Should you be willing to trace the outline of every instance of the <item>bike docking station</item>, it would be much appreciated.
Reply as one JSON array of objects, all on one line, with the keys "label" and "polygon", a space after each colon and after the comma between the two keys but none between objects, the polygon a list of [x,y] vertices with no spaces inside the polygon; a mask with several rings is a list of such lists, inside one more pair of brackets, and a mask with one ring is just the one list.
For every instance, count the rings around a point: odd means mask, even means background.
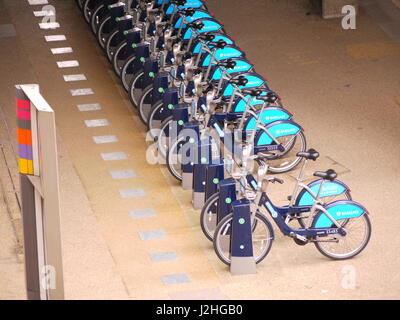
[{"label": "bike docking station", "polygon": [[59,300],[64,299],[64,292],[60,226],[59,181],[55,118],[54,111],[40,94],[38,85],[16,85],[16,103],[18,123],[19,166],[21,189],[24,244],[26,287],[28,300]]},{"label": "bike docking station", "polygon": [[[314,243],[322,254],[333,259],[342,259],[342,254],[323,246],[325,242],[337,243],[336,233],[345,234],[344,226],[336,220],[362,218],[367,233],[357,250],[351,250],[346,254],[350,257],[362,251],[368,243],[371,230],[366,208],[351,200],[350,190],[336,179],[337,173],[329,171],[313,173],[321,179],[305,185],[298,177],[289,205],[281,207],[274,206],[263,188],[263,183],[283,183],[282,179],[264,176],[268,172],[275,174],[289,172],[301,163],[302,159],[315,160],[319,157],[314,149],[306,150],[306,139],[303,127],[292,119],[293,114],[286,109],[280,97],[272,90],[263,76],[255,72],[253,64],[247,60],[245,54],[225,32],[222,25],[209,13],[202,0],[180,0],[134,1],[102,0],[97,9],[84,7],[83,15],[90,24],[100,46],[111,62],[141,119],[146,124],[157,146],[160,163],[166,163],[169,171],[185,190],[191,190],[193,209],[201,209],[200,222],[204,235],[210,240],[219,259],[229,267],[232,275],[255,274],[257,263],[265,259],[274,240],[272,227],[263,213],[257,210],[261,205],[283,234],[294,238],[298,244]],[[328,206],[319,205],[319,198],[339,195],[341,202],[334,201]],[[305,229],[301,213],[311,212],[310,218],[317,219]],[[298,220],[301,228],[292,228],[286,224],[293,218]],[[250,164],[259,163],[259,170],[256,181]],[[322,182],[333,185],[325,194],[321,192]],[[346,0],[327,0],[323,3],[342,2]],[[259,235],[258,230],[264,231],[264,235]],[[265,249],[259,250],[259,244]]]},{"label": "bike docking station", "polygon": [[194,162],[196,158],[197,151],[195,147],[195,143],[199,140],[199,125],[197,121],[193,120],[194,121],[187,122],[183,124],[183,127],[179,134],[185,136],[186,141],[185,145],[189,145],[189,147],[185,149],[182,153],[182,157],[184,160],[182,164],[182,188],[185,190],[191,190],[193,187],[193,170]]},{"label": "bike docking station", "polygon": [[253,253],[251,210],[250,211],[251,205],[248,199],[242,199],[241,200],[237,200],[232,203],[233,215],[230,238],[230,252],[231,258],[230,271],[232,275],[257,274],[255,259]]},{"label": "bike docking station", "polygon": [[207,166],[212,160],[212,156],[211,143],[210,138],[206,138],[208,139],[203,139],[198,142],[196,147],[197,151],[196,157],[195,159],[196,161],[193,167],[193,191],[192,198],[193,208],[196,210],[200,210],[203,206],[205,202],[206,176],[206,170]]},{"label": "bike docking station", "polygon": [[[229,178],[223,180],[219,182],[218,187],[219,197],[217,209],[217,216],[216,220],[218,226],[222,219],[229,215],[232,211],[232,202],[236,201],[236,182],[233,178]],[[221,246],[223,250],[229,250],[230,246],[230,231],[228,230],[227,234],[222,237]]]}]

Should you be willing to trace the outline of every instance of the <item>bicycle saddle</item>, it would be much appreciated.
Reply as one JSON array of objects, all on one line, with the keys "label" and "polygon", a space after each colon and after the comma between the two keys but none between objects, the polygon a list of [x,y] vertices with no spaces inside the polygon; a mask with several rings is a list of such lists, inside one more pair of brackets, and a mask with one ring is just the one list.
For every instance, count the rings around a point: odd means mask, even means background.
[{"label": "bicycle saddle", "polygon": [[242,92],[242,94],[246,95],[250,95],[254,97],[255,97],[259,96],[262,92],[262,90],[258,89],[244,89],[240,91]]},{"label": "bicycle saddle", "polygon": [[322,179],[331,181],[335,180],[337,177],[337,173],[332,169],[330,169],[324,172],[322,171],[315,171],[313,175],[317,177],[324,178]]},{"label": "bicycle saddle", "polygon": [[243,86],[247,84],[248,83],[248,79],[247,78],[243,76],[240,76],[234,79],[229,80],[228,82],[232,84],[238,85],[239,86]]},{"label": "bicycle saddle", "polygon": [[172,0],[171,3],[177,5],[184,5],[186,4],[186,0]]},{"label": "bicycle saddle", "polygon": [[278,95],[274,92],[270,91],[264,96],[257,96],[257,99],[266,102],[270,103],[274,103],[279,99]]},{"label": "bicycle saddle", "polygon": [[228,59],[224,61],[220,61],[217,65],[217,66],[222,67],[224,67],[228,69],[233,69],[236,65],[237,63],[232,59]]},{"label": "bicycle saddle", "polygon": [[203,34],[201,34],[196,37],[199,39],[204,41],[208,41],[206,42],[214,40],[215,36],[215,35],[207,33]]},{"label": "bicycle saddle", "polygon": [[188,27],[193,29],[200,30],[204,27],[204,23],[200,21],[201,22],[197,22],[189,23],[187,25]]},{"label": "bicycle saddle", "polygon": [[193,16],[196,10],[193,8],[185,8],[187,9],[182,9],[178,11],[178,13],[183,15],[186,16]]},{"label": "bicycle saddle", "polygon": [[316,150],[311,148],[307,151],[303,152],[298,152],[297,155],[299,157],[305,158],[306,159],[315,161],[321,155]]},{"label": "bicycle saddle", "polygon": [[208,46],[212,46],[216,48],[221,49],[225,48],[225,47],[227,44],[228,43],[221,39],[215,42],[210,42],[209,41]]}]

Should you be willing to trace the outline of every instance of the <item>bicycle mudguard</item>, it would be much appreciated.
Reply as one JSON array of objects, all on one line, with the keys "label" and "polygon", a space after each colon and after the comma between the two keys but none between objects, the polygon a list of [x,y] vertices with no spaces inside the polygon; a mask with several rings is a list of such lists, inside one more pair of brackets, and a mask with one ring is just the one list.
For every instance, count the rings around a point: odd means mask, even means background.
[{"label": "bicycle mudguard", "polygon": [[[233,44],[232,44],[224,47],[225,48],[218,49],[215,51],[213,59],[213,63],[230,58],[245,57],[245,54],[240,48]],[[203,54],[200,60],[199,65],[204,68],[208,67],[211,61],[211,54],[209,53],[205,53],[207,54]]]},{"label": "bicycle mudguard", "polygon": [[[244,73],[251,71],[253,69],[254,65],[244,58],[234,58],[230,60],[232,60],[236,63],[235,67],[231,69],[226,69],[227,74]],[[211,71],[210,74],[210,79],[214,81],[218,81],[221,79],[222,75],[221,68],[217,66],[213,66]]]},{"label": "bicycle mudguard", "polygon": [[[332,196],[336,196],[344,193],[351,190],[349,188],[346,184],[339,180],[335,180],[333,181],[325,181],[322,189],[319,196],[322,198]],[[303,188],[298,195],[294,204],[296,206],[303,206],[312,205],[314,201],[314,198],[307,189]],[[311,182],[307,185],[315,195],[317,195],[321,185],[323,179],[319,179]]]},{"label": "bicycle mudguard", "polygon": [[[197,32],[201,34],[204,33],[208,32],[221,30],[224,26],[221,24],[216,20],[212,18],[204,18],[202,19],[198,19],[195,21],[201,21],[204,25],[202,29],[197,30]],[[187,41],[191,38],[192,34],[192,28],[187,28],[185,29],[184,29],[182,38]]]},{"label": "bicycle mudguard", "polygon": [[[237,86],[241,89],[250,88],[255,88],[263,86],[266,80],[260,75],[256,73],[250,72],[242,74],[238,75],[241,77],[245,77],[248,81],[246,85],[242,86]],[[228,84],[227,82],[222,90],[222,95],[226,97],[228,96],[232,96],[234,89],[233,85],[228,82]]]},{"label": "bicycle mudguard", "polygon": [[[236,98],[233,103],[232,106],[233,113],[242,113],[245,111],[247,104],[252,105],[250,106],[254,107],[258,105],[263,105],[265,102],[263,100],[259,100],[255,97],[253,97],[250,95],[246,95],[244,99],[240,97]],[[266,96],[271,90],[268,88],[260,88],[261,92],[261,96]]]},{"label": "bicycle mudguard", "polygon": [[[233,45],[234,43],[233,39],[232,39],[227,35],[223,33],[219,32],[210,32],[206,34],[214,35],[214,39],[211,41],[207,41],[206,43],[209,48],[211,48],[214,46],[209,46],[208,43],[213,42],[217,42],[220,40],[226,41],[227,45]],[[194,54],[199,54],[202,45],[201,41],[196,38],[193,42],[192,46],[191,47],[188,51],[192,52]],[[204,49],[202,53],[207,53]]]},{"label": "bicycle mudguard", "polygon": [[[287,110],[283,108],[277,107],[269,107],[262,111],[261,120],[264,125],[265,125],[275,121],[282,120],[289,120],[292,118],[292,114]],[[247,131],[253,130],[255,129],[256,121],[256,117],[252,116],[245,121],[244,126],[244,130]],[[256,113],[258,117],[261,110]]]},{"label": "bicycle mudguard", "polygon": [[[203,6],[204,5],[203,1],[199,0],[188,0],[185,5],[178,6],[178,9],[193,8],[199,8]],[[166,10],[165,12],[168,16],[169,15],[173,14],[175,8],[175,4],[170,4]]]},{"label": "bicycle mudguard", "polygon": [[[348,200],[339,200],[328,204],[324,207],[331,216],[336,220],[355,218],[359,217],[368,212],[365,207],[358,203],[354,201]],[[329,228],[333,226],[333,223],[325,213],[321,211],[319,211],[313,221],[312,228]]]},{"label": "bicycle mudguard", "polygon": [[[211,14],[205,10],[199,9],[197,10],[196,10],[192,16],[185,16],[185,18],[187,21],[187,23],[190,23],[198,19],[205,18],[212,18]],[[174,26],[175,29],[179,29],[181,26],[183,22],[183,17],[179,17],[175,23]],[[183,28],[186,28],[186,24],[183,24]]]},{"label": "bicycle mudguard", "polygon": [[[281,121],[276,121],[269,124],[265,127],[272,136],[276,138],[284,136],[296,134],[303,129],[301,126],[295,122],[291,120],[279,120]],[[263,130],[259,130],[255,138],[255,146],[271,145],[274,142],[270,136]]]}]

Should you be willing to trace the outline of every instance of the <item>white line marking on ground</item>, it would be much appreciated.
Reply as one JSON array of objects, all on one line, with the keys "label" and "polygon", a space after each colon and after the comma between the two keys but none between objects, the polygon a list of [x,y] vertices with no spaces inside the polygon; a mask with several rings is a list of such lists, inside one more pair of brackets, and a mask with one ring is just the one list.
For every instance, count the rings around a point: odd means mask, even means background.
[{"label": "white line marking on ground", "polygon": [[33,12],[35,17],[47,17],[54,16],[54,12],[51,10],[48,10],[44,11],[35,11]]},{"label": "white line marking on ground", "polygon": [[47,30],[52,29],[56,29],[60,27],[60,24],[56,22],[51,22],[47,23],[39,23],[39,25],[40,29]]},{"label": "white line marking on ground", "polygon": [[122,179],[128,179],[135,178],[136,176],[136,174],[134,170],[119,170],[115,171],[110,171],[110,175],[111,175],[113,179],[121,180]]},{"label": "white line marking on ground", "polygon": [[45,36],[45,40],[48,42],[63,41],[67,40],[65,35],[51,35],[49,36]]},{"label": "white line marking on ground", "polygon": [[54,55],[58,54],[62,54],[71,53],[73,52],[73,49],[70,47],[62,47],[58,48],[52,48],[51,51]]},{"label": "white line marking on ground", "polygon": [[100,110],[102,109],[100,104],[98,103],[95,103],[91,104],[81,104],[77,105],[77,107],[81,112],[92,111]]},{"label": "white line marking on ground", "polygon": [[73,75],[64,75],[63,77],[65,81],[66,82],[68,82],[83,81],[87,80],[86,76],[83,74],[77,74]]},{"label": "white line marking on ground", "polygon": [[77,67],[79,66],[79,62],[75,60],[70,60],[72,61],[61,61],[57,62],[58,67],[61,68],[66,68]]},{"label": "white line marking on ground", "polygon": [[29,4],[32,5],[43,5],[48,4],[48,0],[28,0]]},{"label": "white line marking on ground", "polygon": [[114,152],[112,153],[101,153],[101,156],[104,161],[112,161],[123,160],[127,160],[127,155],[123,152]]},{"label": "white line marking on ground", "polygon": [[97,119],[93,120],[85,120],[85,123],[87,127],[96,127],[109,126],[109,123],[107,119]]},{"label": "white line marking on ground", "polygon": [[92,89],[90,88],[84,88],[82,89],[71,89],[70,91],[72,96],[80,96],[93,95],[94,93]]},{"label": "white line marking on ground", "polygon": [[106,135],[102,136],[93,136],[93,139],[96,144],[113,143],[118,141],[117,137],[114,135]]},{"label": "white line marking on ground", "polygon": [[143,189],[122,189],[124,190],[119,190],[119,191],[121,198],[125,199],[128,198],[132,198],[143,197],[147,195]]}]

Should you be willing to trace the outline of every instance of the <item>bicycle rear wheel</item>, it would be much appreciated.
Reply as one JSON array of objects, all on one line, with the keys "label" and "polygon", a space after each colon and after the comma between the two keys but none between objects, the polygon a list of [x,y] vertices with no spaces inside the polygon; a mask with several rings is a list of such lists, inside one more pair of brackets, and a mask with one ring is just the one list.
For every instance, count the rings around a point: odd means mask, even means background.
[{"label": "bicycle rear wheel", "polygon": [[[305,136],[302,131],[300,131],[293,135],[289,135],[276,138],[279,142],[279,143],[283,145],[285,150],[282,152],[277,150],[270,152],[261,152],[257,154],[267,159],[269,166],[268,170],[272,173],[282,173],[290,171],[294,168],[301,162],[301,158],[296,155],[298,152],[306,150],[306,140]],[[266,131],[265,127],[260,129]]]},{"label": "bicycle rear wheel", "polygon": [[[366,248],[371,236],[371,224],[367,213],[364,214],[356,218],[345,219],[349,221],[347,221],[344,228],[346,232],[345,237],[338,234],[334,234],[330,236],[320,237],[316,237],[314,244],[319,252],[325,256],[334,260],[343,260],[351,258],[357,255]],[[317,221],[319,215],[317,215],[314,221]]]}]

